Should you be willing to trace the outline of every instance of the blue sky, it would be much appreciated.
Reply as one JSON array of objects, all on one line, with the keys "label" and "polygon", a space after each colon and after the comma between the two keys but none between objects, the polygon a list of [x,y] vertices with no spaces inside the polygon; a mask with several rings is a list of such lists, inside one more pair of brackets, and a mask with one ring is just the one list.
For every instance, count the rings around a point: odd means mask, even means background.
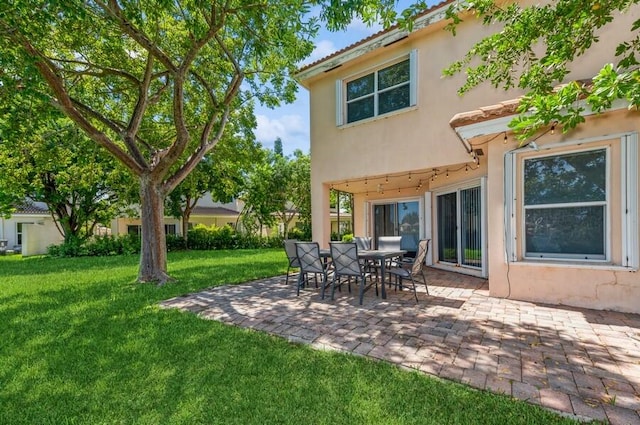
[{"label": "blue sky", "polygon": [[[295,149],[300,149],[305,153],[309,153],[309,95],[306,89],[300,86],[297,95],[297,99],[294,103],[282,106],[273,110],[257,105],[255,112],[257,120],[256,139],[265,147],[271,149],[277,137],[282,140],[284,154],[289,156]],[[312,54],[304,63],[311,63],[383,29],[380,25],[368,27],[359,20],[351,23],[346,31],[333,33],[323,29],[318,35],[315,48]]]}]

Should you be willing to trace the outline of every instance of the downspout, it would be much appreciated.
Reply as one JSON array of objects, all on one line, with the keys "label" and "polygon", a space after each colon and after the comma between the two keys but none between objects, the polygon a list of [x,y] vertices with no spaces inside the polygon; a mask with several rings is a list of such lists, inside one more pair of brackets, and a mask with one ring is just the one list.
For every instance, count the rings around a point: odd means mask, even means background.
[{"label": "downspout", "polygon": [[473,153],[473,149],[471,145],[461,136],[458,130],[458,127],[452,127],[453,130],[457,137],[463,145],[463,146],[468,154],[470,155]]}]

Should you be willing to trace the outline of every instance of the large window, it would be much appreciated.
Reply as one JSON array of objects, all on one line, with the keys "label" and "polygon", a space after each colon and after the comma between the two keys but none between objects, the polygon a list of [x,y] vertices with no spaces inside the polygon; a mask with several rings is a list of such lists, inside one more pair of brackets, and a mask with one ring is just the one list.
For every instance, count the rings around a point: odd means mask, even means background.
[{"label": "large window", "polygon": [[526,159],[523,164],[524,180],[524,197],[525,257],[537,258],[598,259],[605,259],[607,254],[608,192],[607,173],[608,149],[602,148],[592,150]]},{"label": "large window", "polygon": [[[411,54],[393,63],[384,66],[371,72],[349,80],[339,81],[337,86],[338,94],[338,125],[345,123],[351,123],[385,114],[415,105],[415,51]],[[345,110],[344,117],[342,111],[343,105],[344,101]],[[346,90],[345,97],[342,96],[342,90]]]}]

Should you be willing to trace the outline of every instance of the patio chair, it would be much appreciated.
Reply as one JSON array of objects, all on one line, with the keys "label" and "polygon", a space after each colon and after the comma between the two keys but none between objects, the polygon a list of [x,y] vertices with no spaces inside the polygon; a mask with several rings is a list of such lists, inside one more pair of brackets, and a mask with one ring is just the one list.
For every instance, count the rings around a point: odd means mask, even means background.
[{"label": "patio chair", "polygon": [[372,238],[370,237],[360,237],[356,236],[355,238],[354,236],[354,241],[356,244],[359,250],[371,250],[372,248]]},{"label": "patio chair", "polygon": [[287,274],[285,283],[288,285],[289,275],[290,277],[290,271],[295,268],[299,268],[300,266],[296,251],[296,245],[297,240],[293,239],[284,239],[284,246],[285,252],[287,256],[289,264],[288,265]]},{"label": "patio chair", "polygon": [[[377,249],[381,251],[397,251],[401,250],[402,236],[378,236],[378,242]],[[386,268],[398,267],[402,261],[400,258],[395,258],[386,260]]]},{"label": "patio chair", "polygon": [[299,272],[297,284],[297,295],[299,295],[300,289],[302,287],[308,286],[310,279],[314,278],[316,288],[318,288],[318,276],[320,276],[322,285],[323,289],[327,280],[327,267],[320,255],[319,243],[315,242],[295,242],[297,257],[299,261],[300,272]]},{"label": "patio chair", "polygon": [[401,246],[402,236],[379,236],[378,239],[378,245],[377,249],[383,251],[392,251],[401,250]]},{"label": "patio chair", "polygon": [[[331,284],[331,299],[334,300],[335,288],[337,282],[339,287],[344,283],[346,277],[349,291],[351,293],[351,279],[354,277],[360,286],[360,305],[363,301],[364,290],[366,283],[366,278],[372,275],[365,271],[364,267],[358,257],[358,247],[356,243],[330,243],[330,250],[333,266],[333,278]],[[378,295],[377,279],[375,282],[376,296]],[[324,299],[325,288],[323,285],[322,298]]]},{"label": "patio chair", "polygon": [[429,295],[426,277],[423,270],[425,260],[430,244],[431,239],[424,239],[419,241],[418,246],[418,250],[416,255],[411,263],[400,263],[398,267],[392,268],[388,270],[389,275],[396,277],[395,289],[397,290],[399,284],[402,288],[403,279],[407,279],[412,282],[414,295],[417,303],[418,300],[416,288],[416,283],[414,279],[419,274],[421,274],[426,289],[427,295]]}]

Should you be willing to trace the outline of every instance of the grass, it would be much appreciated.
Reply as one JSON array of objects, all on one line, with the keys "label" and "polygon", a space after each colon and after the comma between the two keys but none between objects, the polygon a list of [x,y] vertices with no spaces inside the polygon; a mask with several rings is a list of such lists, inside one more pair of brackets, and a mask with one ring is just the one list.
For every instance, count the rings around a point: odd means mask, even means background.
[{"label": "grass", "polygon": [[533,405],[402,370],[387,364],[345,354],[317,351],[269,335],[198,318],[192,314],[158,308],[158,301],[210,286],[238,282],[285,273],[287,261],[282,250],[170,253],[169,271],[179,282],[161,287],[136,284],[137,256],[68,259],[0,257],[0,424],[382,424],[564,424],[575,423]]}]

